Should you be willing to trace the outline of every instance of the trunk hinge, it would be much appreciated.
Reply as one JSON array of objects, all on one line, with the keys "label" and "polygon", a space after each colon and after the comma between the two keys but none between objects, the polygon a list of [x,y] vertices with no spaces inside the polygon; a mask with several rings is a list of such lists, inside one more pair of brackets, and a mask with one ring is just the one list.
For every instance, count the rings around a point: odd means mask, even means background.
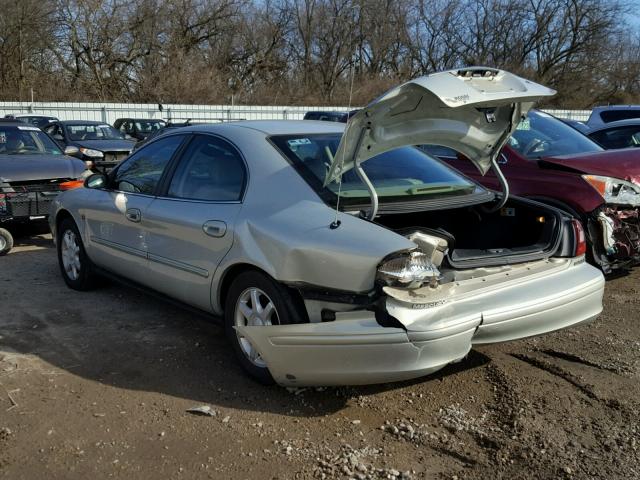
[{"label": "trunk hinge", "polygon": [[[361,216],[369,220],[373,220],[377,214],[379,203],[378,195],[373,185],[361,165],[361,161],[357,160],[359,151],[365,134],[369,127],[363,127],[360,131],[353,155],[354,168],[358,176],[365,185],[366,186],[371,199],[371,208],[369,212],[361,212]],[[328,157],[333,164],[334,158],[328,147],[325,150]],[[331,224],[331,228],[334,229],[338,227],[341,223],[337,219]],[[336,215],[339,210],[340,192],[338,196],[336,208]],[[339,182],[342,182],[341,177]]]},{"label": "trunk hinge", "polygon": [[[510,120],[509,127],[505,132],[505,133],[496,144],[494,151],[491,157],[491,168],[495,174],[498,180],[503,194],[501,200],[496,204],[483,210],[490,213],[497,211],[504,207],[504,206],[508,200],[509,192],[509,185],[500,168],[497,160],[501,154],[501,150],[506,144],[514,129],[514,124],[517,126],[522,119],[522,113],[521,104],[517,103],[512,106],[511,122]],[[486,121],[490,121],[488,117]]]},{"label": "trunk hinge", "polygon": [[353,162],[354,160],[355,169],[358,176],[366,186],[370,195],[371,201],[371,209],[369,213],[361,212],[361,216],[371,221],[374,219],[377,214],[379,203],[378,195],[373,185],[361,165],[361,160],[356,160],[365,134],[369,127],[366,127],[361,129],[355,148]]}]

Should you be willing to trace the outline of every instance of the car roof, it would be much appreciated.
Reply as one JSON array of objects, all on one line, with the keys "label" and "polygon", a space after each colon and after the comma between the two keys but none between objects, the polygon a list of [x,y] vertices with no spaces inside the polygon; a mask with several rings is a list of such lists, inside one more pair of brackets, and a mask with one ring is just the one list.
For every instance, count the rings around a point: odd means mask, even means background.
[{"label": "car roof", "polygon": [[640,105],[610,105],[608,106],[598,106],[593,108],[592,111],[598,111],[598,112],[610,110],[640,110]]},{"label": "car roof", "polygon": [[66,125],[70,124],[77,125],[109,125],[105,122],[99,121],[77,120],[65,120],[56,122],[55,123]]},{"label": "car roof", "polygon": [[166,123],[167,121],[163,119],[153,118],[147,118],[127,117],[122,117],[117,119],[115,120],[117,121],[121,120],[136,121],[153,121],[164,122]]},{"label": "car roof", "polygon": [[15,113],[13,114],[9,114],[5,115],[5,118],[22,118],[29,117],[48,118],[57,118],[56,116],[50,115],[34,113]]},{"label": "car roof", "polygon": [[257,131],[267,135],[288,135],[326,133],[342,133],[346,124],[336,122],[293,120],[250,120],[248,121],[241,121],[224,123],[196,125],[184,127],[185,131],[199,131],[221,133],[230,129],[248,129]]},{"label": "car roof", "polygon": [[[19,126],[24,127],[25,123],[21,121],[13,119],[0,119],[0,126],[6,126],[17,127]],[[26,125],[29,126],[31,125]]]}]

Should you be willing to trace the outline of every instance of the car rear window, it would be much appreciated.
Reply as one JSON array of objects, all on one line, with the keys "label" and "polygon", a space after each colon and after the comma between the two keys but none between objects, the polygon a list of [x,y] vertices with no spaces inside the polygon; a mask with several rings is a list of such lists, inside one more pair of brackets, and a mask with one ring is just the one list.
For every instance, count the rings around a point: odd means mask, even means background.
[{"label": "car rear window", "polygon": [[[403,201],[461,195],[484,191],[484,189],[433,157],[414,147],[402,147],[379,155],[368,160],[361,165],[373,184],[381,201]],[[331,162],[327,150],[334,156],[342,134],[287,135],[272,136],[270,139],[301,175],[322,197],[335,202],[339,193],[342,205],[361,204],[369,198],[368,189],[353,169],[343,173],[341,186],[335,181],[324,188],[323,184]]]}]

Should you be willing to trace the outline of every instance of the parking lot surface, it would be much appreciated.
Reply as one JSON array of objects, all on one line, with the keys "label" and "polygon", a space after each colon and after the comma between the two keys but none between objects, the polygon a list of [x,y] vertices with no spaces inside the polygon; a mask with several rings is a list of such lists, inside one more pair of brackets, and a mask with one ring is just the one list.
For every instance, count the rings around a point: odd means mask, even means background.
[{"label": "parking lot surface", "polygon": [[[17,247],[0,262],[0,477],[15,479],[160,478],[383,478],[473,479],[590,478],[623,479],[640,478],[640,271],[607,282],[604,313],[591,325],[523,341],[474,349],[465,360],[432,376],[409,382],[362,387],[293,390],[257,385],[244,375],[225,340],[223,329],[215,321],[180,309],[160,299],[111,282],[92,292],[82,293],[67,289],[60,276],[50,235],[27,232],[16,239]],[[188,408],[208,406],[210,415],[189,413]]]}]

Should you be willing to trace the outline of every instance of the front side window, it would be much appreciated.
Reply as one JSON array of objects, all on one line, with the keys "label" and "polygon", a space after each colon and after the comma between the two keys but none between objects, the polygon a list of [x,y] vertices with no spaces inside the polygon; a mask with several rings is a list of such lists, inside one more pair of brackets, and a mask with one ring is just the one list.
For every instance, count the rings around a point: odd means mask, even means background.
[{"label": "front side window", "polygon": [[[381,201],[393,201],[422,200],[467,194],[484,191],[484,189],[418,148],[412,147],[402,147],[378,155],[364,162],[362,167],[374,186]],[[353,169],[343,173],[341,187],[336,181],[323,188],[323,183],[331,164],[331,160],[327,150],[334,156],[342,134],[315,134],[301,136],[274,136],[269,138],[287,158],[314,189],[330,202],[335,202],[339,192],[343,205],[360,204],[369,199],[369,191]]]},{"label": "front side window", "polygon": [[120,165],[116,171],[113,183],[115,189],[126,192],[148,194],[153,194],[160,179],[166,167],[183,140],[184,135],[175,135],[161,139],[142,148],[132,155]]},{"label": "front side window", "polygon": [[0,155],[22,155],[45,154],[61,155],[62,153],[59,147],[44,133],[36,127],[24,125],[26,126],[0,126]]},{"label": "front side window", "polygon": [[597,131],[588,136],[607,149],[616,149],[640,146],[640,125],[635,125],[631,126],[617,127],[609,129]]},{"label": "front side window", "polygon": [[530,111],[527,116],[517,127],[509,139],[508,144],[525,157],[533,159],[549,156],[569,155],[602,151],[600,146],[578,131],[550,115],[539,111]]},{"label": "front side window", "polygon": [[243,162],[237,150],[226,141],[212,136],[204,135],[198,135],[189,145],[185,151],[169,186],[168,196],[178,198],[207,201],[240,201],[245,182],[245,170]]},{"label": "front side window", "polygon": [[105,124],[67,124],[66,129],[69,139],[73,141],[92,140],[107,140],[124,139],[125,137],[123,133],[109,125]]}]

